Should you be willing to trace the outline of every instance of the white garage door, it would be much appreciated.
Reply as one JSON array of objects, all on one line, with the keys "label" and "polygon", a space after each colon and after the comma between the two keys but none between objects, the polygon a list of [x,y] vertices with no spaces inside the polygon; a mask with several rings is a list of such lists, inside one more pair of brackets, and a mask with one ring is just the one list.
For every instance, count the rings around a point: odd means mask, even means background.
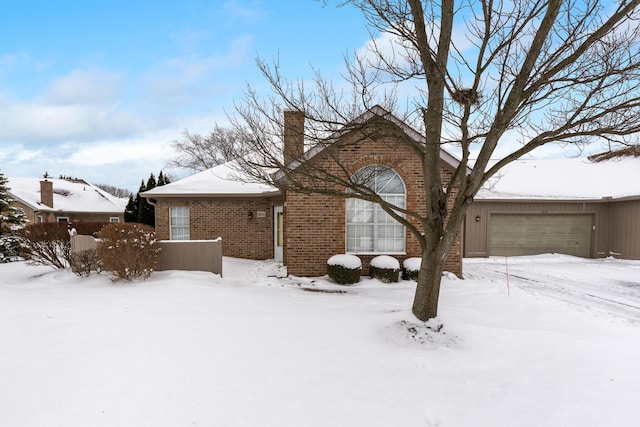
[{"label": "white garage door", "polygon": [[490,218],[489,243],[489,255],[494,256],[507,256],[530,255],[546,253],[559,253],[585,257],[591,257],[591,239],[593,223],[593,216],[585,214],[492,214]]}]

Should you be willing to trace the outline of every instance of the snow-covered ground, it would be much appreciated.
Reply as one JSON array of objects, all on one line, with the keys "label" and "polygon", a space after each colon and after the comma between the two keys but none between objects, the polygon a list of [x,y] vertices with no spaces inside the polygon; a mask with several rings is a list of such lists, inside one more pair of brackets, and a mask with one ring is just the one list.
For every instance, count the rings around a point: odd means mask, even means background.
[{"label": "snow-covered ground", "polygon": [[224,278],[204,272],[156,272],[145,282],[112,283],[105,274],[80,279],[71,273],[18,263],[0,264],[0,426],[548,426],[637,426],[640,419],[640,320],[637,314],[640,289],[640,262],[577,259],[564,256],[543,256],[505,259],[465,260],[466,281],[448,277],[443,280],[439,319],[445,327],[437,334],[414,319],[410,312],[414,283],[384,284],[368,279],[350,288],[332,284],[325,278],[278,278],[282,273],[274,263],[225,259]]},{"label": "snow-covered ground", "polygon": [[[625,319],[640,326],[640,262],[620,260],[610,258],[594,260],[561,255],[541,255],[537,256],[509,258],[473,259],[465,260],[465,266],[468,273],[467,278],[506,283],[528,291],[536,295],[554,298],[566,302],[583,311],[603,313],[609,317]],[[544,269],[539,269],[540,264],[544,264]]]}]

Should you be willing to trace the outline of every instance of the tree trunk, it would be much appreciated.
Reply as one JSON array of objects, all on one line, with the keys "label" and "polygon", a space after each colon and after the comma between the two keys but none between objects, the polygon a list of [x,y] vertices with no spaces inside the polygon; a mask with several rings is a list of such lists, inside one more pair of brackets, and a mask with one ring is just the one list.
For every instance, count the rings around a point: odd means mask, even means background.
[{"label": "tree trunk", "polygon": [[422,253],[422,260],[420,270],[418,275],[417,284],[412,311],[415,316],[422,321],[426,321],[437,316],[439,296],[443,267],[441,260],[441,256],[435,252],[431,252],[425,249]]}]

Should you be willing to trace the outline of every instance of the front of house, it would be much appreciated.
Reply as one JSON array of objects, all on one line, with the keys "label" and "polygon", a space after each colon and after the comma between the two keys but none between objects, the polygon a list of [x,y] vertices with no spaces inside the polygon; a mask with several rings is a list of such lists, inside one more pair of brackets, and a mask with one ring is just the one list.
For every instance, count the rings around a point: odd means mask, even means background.
[{"label": "front of house", "polygon": [[[379,254],[391,255],[400,260],[421,255],[417,239],[376,204],[359,199],[295,191],[282,192],[273,186],[245,183],[237,179],[237,168],[224,164],[184,179],[140,194],[156,206],[156,229],[161,239],[223,239],[225,256],[253,259],[281,259],[290,274],[300,276],[318,276],[326,273],[326,261],[335,254],[347,253],[359,255],[363,262],[363,273],[367,274],[370,260]],[[550,253],[561,253],[584,257],[616,257],[640,260],[640,154],[598,162],[583,158],[516,161],[508,165],[480,191],[467,212],[463,230],[446,260],[445,270],[461,275],[463,257],[511,256]],[[349,130],[339,134],[327,145],[304,150],[304,114],[300,112],[284,112],[284,161],[292,166],[289,178],[304,180],[303,172],[297,177],[298,168],[311,163],[316,169],[353,176],[370,174],[376,178],[370,184],[380,196],[403,208],[424,215],[424,193],[420,158],[414,148],[425,140],[420,134],[380,107],[375,107],[356,120],[363,124],[360,130]],[[445,186],[459,163],[454,157],[441,150],[441,178]],[[276,184],[284,176],[275,174]]]},{"label": "front of house", "polygon": [[[332,255],[344,253],[357,254],[363,261],[363,273],[367,273],[369,260],[379,254],[392,255],[401,261],[406,258],[420,256],[420,247],[415,237],[374,203],[356,199],[288,191],[284,194],[274,187],[240,182],[234,169],[225,164],[140,194],[156,207],[156,230],[160,239],[189,239],[193,240],[223,238],[224,256],[254,259],[281,259],[289,274],[300,276],[326,275],[326,262]],[[373,184],[377,193],[395,204],[424,214],[424,195],[420,157],[406,140],[421,141],[420,134],[378,106],[358,118],[363,127],[386,128],[386,132],[368,132],[373,138],[364,138],[351,132],[342,133],[331,146],[305,152],[303,136],[304,114],[299,112],[285,112],[284,152],[299,153],[297,157],[288,159],[300,163],[313,162],[316,168],[345,168],[351,175],[376,170],[376,178]],[[459,237],[444,268],[460,276],[462,269],[462,241]],[[458,161],[443,150],[441,175],[446,185]],[[298,132],[287,132],[293,128]]]}]

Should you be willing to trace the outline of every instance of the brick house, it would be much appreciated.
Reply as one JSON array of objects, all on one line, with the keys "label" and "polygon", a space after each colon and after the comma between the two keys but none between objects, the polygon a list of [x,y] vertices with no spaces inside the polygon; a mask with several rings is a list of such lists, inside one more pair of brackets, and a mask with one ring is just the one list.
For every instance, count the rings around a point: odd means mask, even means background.
[{"label": "brick house", "polygon": [[[412,234],[371,202],[323,195],[288,191],[284,194],[275,187],[238,182],[234,177],[237,173],[228,165],[220,165],[211,169],[140,194],[156,206],[156,230],[160,239],[213,239],[222,236],[225,256],[258,259],[276,258],[283,261],[289,274],[301,276],[318,276],[326,273],[326,260],[334,254],[355,253],[363,260],[363,272],[368,273],[369,260],[379,254],[393,255],[400,260],[420,255],[419,243]],[[425,140],[419,133],[377,105],[356,120],[359,124],[358,129],[337,133],[328,138],[331,143],[304,151],[304,112],[284,112],[284,151],[286,164],[298,165],[293,174],[310,161],[314,166],[328,170],[337,168],[351,174],[361,173],[375,167],[379,176],[373,184],[380,187],[380,194],[420,213],[424,213],[424,196],[420,158],[413,147]],[[462,269],[462,245],[460,235],[444,267],[459,276]],[[459,161],[442,149],[441,158],[443,183],[447,183]],[[276,173],[274,180],[285,179]]]},{"label": "brick house", "polygon": [[30,223],[56,222],[124,222],[123,214],[126,202],[82,180],[75,179],[31,178],[17,178],[7,177],[8,193],[13,200],[12,205],[23,210]]}]

